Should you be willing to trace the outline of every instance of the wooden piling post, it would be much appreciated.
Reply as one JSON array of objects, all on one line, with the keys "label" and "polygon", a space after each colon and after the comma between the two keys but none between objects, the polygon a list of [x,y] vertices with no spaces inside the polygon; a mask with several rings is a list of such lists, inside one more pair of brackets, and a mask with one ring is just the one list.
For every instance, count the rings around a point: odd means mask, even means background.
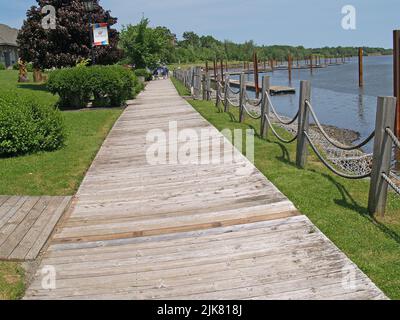
[{"label": "wooden piling post", "polygon": [[313,74],[313,57],[314,56],[310,55],[310,73]]},{"label": "wooden piling post", "polygon": [[[394,30],[393,33],[393,76],[394,82],[394,95],[397,99],[396,118],[395,132],[396,136],[400,139],[400,30]],[[398,160],[398,165],[400,165],[400,153],[397,149],[396,159]]]},{"label": "wooden piling post", "polygon": [[260,134],[261,138],[267,138],[268,136],[268,124],[265,118],[265,116],[269,116],[270,112],[269,111],[269,103],[267,97],[267,92],[269,95],[270,85],[270,77],[268,76],[263,76],[262,83],[262,96],[261,113]]},{"label": "wooden piling post", "polygon": [[290,53],[288,56],[288,75],[289,83],[291,83],[292,79],[292,61]]},{"label": "wooden piling post", "polygon": [[219,108],[220,100],[221,91],[219,83],[220,83],[221,76],[218,73],[216,80],[215,78],[216,82],[216,107]]},{"label": "wooden piling post", "polygon": [[395,123],[394,118],[396,110],[396,97],[378,97],[376,119],[372,168],[369,194],[368,207],[369,213],[372,215],[384,215],[386,205],[388,184],[382,177],[382,172],[389,176],[390,172],[392,151],[392,140],[386,132],[386,128],[390,128],[393,132]]},{"label": "wooden piling post", "polygon": [[224,81],[224,71],[223,58],[222,60],[221,58],[220,63],[221,78],[222,84]]},{"label": "wooden piling post", "polygon": [[246,80],[245,75],[246,74],[242,73],[240,75],[240,86],[239,105],[239,121],[242,122],[244,121],[244,112],[243,105],[245,101],[246,85]]},{"label": "wooden piling post", "polygon": [[214,79],[216,83],[217,80],[217,63],[216,59],[214,59],[213,63]]},{"label": "wooden piling post", "polygon": [[228,97],[229,94],[230,76],[228,72],[225,77],[224,92],[224,112],[228,112],[229,110],[229,106]]},{"label": "wooden piling post", "polygon": [[254,73],[254,81],[256,97],[258,100],[259,94],[259,81],[258,62],[257,53],[255,50],[253,54]]},{"label": "wooden piling post", "polygon": [[311,94],[311,83],[304,80],[300,82],[299,112],[298,123],[298,135],[297,142],[296,161],[296,165],[300,168],[304,168],[306,164],[307,158],[307,139],[304,132],[308,132],[309,124],[309,109],[306,104],[306,100],[310,102]]},{"label": "wooden piling post", "polygon": [[206,75],[208,74],[203,74],[202,77],[202,82],[201,80],[202,86],[202,100],[207,100],[207,94],[206,79]]},{"label": "wooden piling post", "polygon": [[211,100],[211,81],[210,76],[207,72],[206,76],[206,80],[205,78],[206,84],[206,89],[207,91],[206,96],[206,100],[209,101]]},{"label": "wooden piling post", "polygon": [[360,47],[359,50],[358,56],[359,74],[359,87],[363,87],[364,84],[363,79],[363,48]]}]

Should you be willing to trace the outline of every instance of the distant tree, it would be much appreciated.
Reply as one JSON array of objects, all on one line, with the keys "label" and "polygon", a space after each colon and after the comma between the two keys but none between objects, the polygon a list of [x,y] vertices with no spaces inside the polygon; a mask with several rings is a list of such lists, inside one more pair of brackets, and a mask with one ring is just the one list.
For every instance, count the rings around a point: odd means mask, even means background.
[{"label": "distant tree", "polygon": [[148,68],[153,69],[159,64],[173,62],[175,55],[175,46],[176,36],[170,32],[170,30],[164,27],[150,28],[148,19],[142,19],[139,24],[125,26],[121,32],[121,39],[120,44],[129,60],[138,68]]},{"label": "distant tree", "polygon": [[191,31],[189,32],[184,32],[182,37],[183,37],[182,45],[187,46],[185,47],[191,46],[195,48],[197,48],[201,46],[200,37],[195,33]]},{"label": "distant tree", "polygon": [[[41,69],[58,67],[74,66],[77,60],[91,58],[91,48],[89,28],[89,15],[84,9],[84,5],[82,0],[70,0],[66,1],[54,0],[37,0],[38,5],[30,8],[27,12],[27,17],[18,35],[17,41],[21,58],[25,61],[32,62],[35,68]],[[118,31],[109,27],[109,46],[99,46],[94,48],[96,64],[111,64],[117,62],[121,57],[121,52],[118,48]],[[107,23],[110,27],[117,23],[117,19],[111,16],[110,11],[106,11],[99,5],[98,0],[94,0],[95,4],[95,10],[92,14],[94,23]],[[40,12],[43,6],[50,5],[55,6],[56,12],[56,29],[44,29],[42,26],[42,19],[46,16]]]}]

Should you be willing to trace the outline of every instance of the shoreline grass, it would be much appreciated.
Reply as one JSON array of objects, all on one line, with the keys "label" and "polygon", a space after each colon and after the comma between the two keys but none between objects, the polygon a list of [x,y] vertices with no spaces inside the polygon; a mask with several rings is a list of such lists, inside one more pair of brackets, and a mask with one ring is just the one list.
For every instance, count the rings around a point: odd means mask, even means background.
[{"label": "shoreline grass", "polygon": [[[389,196],[386,217],[374,219],[368,215],[367,206],[369,184],[368,180],[352,181],[338,177],[329,172],[310,151],[307,166],[305,170],[298,169],[295,164],[295,144],[284,145],[271,136],[267,141],[256,135],[255,140],[255,166],[292,201],[302,214],[304,214],[356,264],[390,298],[400,300],[400,202],[398,197],[392,193]],[[246,118],[245,123],[239,123],[233,119],[238,119],[238,111],[233,107],[231,113],[219,113],[212,102],[193,100],[187,101],[207,120],[219,130],[240,128],[245,129],[254,128],[257,134],[259,130],[259,121]],[[178,80],[174,79],[177,88],[181,93],[183,85]],[[277,131],[284,136],[291,137],[286,131],[277,127]]]}]

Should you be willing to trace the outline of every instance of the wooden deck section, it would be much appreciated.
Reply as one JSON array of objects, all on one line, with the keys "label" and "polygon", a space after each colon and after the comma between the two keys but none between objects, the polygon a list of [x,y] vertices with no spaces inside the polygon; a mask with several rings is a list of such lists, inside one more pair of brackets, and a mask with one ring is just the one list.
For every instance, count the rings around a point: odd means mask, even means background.
[{"label": "wooden deck section", "polygon": [[[145,135],[152,129],[168,130],[171,121],[177,121],[178,130],[191,129],[197,131],[208,127],[213,136],[211,148],[226,144],[227,140],[178,95],[169,79],[150,83],[145,91],[125,111],[115,125],[95,159],[78,192],[72,208],[60,224],[44,257],[33,282],[27,291],[25,299],[291,299],[317,299],[322,298],[373,299],[386,298],[369,279],[303,216],[299,214],[291,202],[244,157],[234,148],[236,162],[232,163],[188,164],[149,164],[145,156],[149,146]],[[46,290],[41,287],[41,266],[52,265],[56,271],[56,290]],[[353,286],[342,285],[348,268],[354,269]]]},{"label": "wooden deck section", "polygon": [[[293,94],[297,93],[296,92],[296,89],[292,87],[282,86],[271,86],[270,89],[270,94],[273,95]],[[247,90],[254,91],[255,91],[255,86],[254,82],[247,82],[246,85]],[[237,80],[230,80],[230,82],[231,86],[236,87],[240,87],[240,82]]]},{"label": "wooden deck section", "polygon": [[39,197],[17,196],[0,196],[0,260],[35,260],[48,239],[58,221],[70,202],[71,197]]}]

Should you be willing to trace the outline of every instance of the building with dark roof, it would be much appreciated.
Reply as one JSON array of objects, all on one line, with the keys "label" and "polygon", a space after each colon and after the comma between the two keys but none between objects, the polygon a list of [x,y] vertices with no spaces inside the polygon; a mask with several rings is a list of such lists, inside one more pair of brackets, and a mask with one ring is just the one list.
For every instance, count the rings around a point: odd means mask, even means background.
[{"label": "building with dark roof", "polygon": [[5,65],[8,68],[13,66],[17,62],[18,58],[18,51],[17,40],[18,30],[3,24],[0,24],[0,63]]}]

